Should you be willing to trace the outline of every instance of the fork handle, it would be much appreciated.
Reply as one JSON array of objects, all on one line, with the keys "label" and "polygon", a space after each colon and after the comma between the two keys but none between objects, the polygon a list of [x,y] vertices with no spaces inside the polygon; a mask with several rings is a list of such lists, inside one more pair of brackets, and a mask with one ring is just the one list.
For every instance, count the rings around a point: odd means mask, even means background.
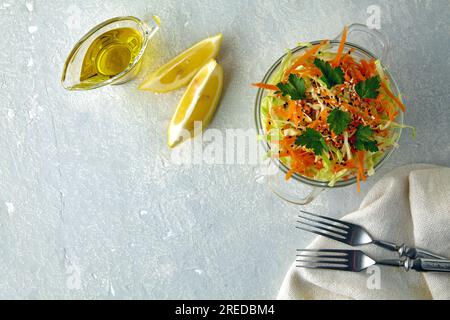
[{"label": "fork handle", "polygon": [[425,259],[432,259],[447,260],[447,258],[442,256],[437,255],[433,253],[422,249],[411,247],[406,246],[402,246],[401,251],[399,251],[400,255],[403,256],[408,257],[412,259],[422,258]]},{"label": "fork handle", "polygon": [[408,269],[412,269],[421,272],[450,272],[450,260],[422,259],[417,259],[413,260],[408,260],[406,263],[405,267]]},{"label": "fork handle", "polygon": [[399,253],[400,257],[407,257],[413,259],[421,258],[428,259],[434,259],[447,260],[447,258],[433,253],[425,250],[413,247],[409,247],[404,244],[399,246],[394,243],[380,240],[374,240],[372,243],[380,247],[387,249],[391,251],[395,251]]},{"label": "fork handle", "polygon": [[380,240],[374,240],[373,243],[374,244],[385,249],[396,252],[400,252],[399,251],[402,247],[403,246],[399,246],[394,243],[389,242]]}]

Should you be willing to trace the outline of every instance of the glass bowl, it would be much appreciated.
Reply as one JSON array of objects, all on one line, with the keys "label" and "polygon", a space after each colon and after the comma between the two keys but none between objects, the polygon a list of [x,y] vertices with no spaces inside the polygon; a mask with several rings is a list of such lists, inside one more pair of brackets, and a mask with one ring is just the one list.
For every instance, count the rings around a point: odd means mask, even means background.
[{"label": "glass bowl", "polygon": [[[345,180],[338,181],[333,187],[329,186],[329,182],[314,180],[299,174],[294,174],[291,179],[294,183],[290,183],[284,178],[289,170],[288,166],[278,159],[271,159],[271,166],[278,170],[270,170],[266,175],[267,181],[273,192],[285,200],[291,203],[303,205],[310,203],[324,190],[330,188],[340,188],[349,186],[355,184],[357,181],[356,177]],[[392,92],[397,96],[399,95],[399,90],[396,82],[383,64],[384,60],[387,56],[388,50],[387,40],[379,32],[369,29],[365,25],[356,24],[349,26],[348,37],[351,33],[360,32],[368,34],[377,39],[382,49],[381,58],[377,57],[366,49],[358,45],[347,41],[344,47],[344,53],[353,48],[354,52],[353,55],[356,60],[365,59],[373,59],[382,61],[383,69],[390,82]],[[259,89],[257,93],[255,105],[255,121],[258,135],[265,135],[266,133],[263,127],[261,112],[262,101],[267,94],[267,90]],[[267,72],[262,81],[264,83],[272,84],[271,79],[277,71],[286,55],[286,54],[277,60]],[[374,167],[376,171],[385,163],[395,150],[395,147],[390,147],[385,153],[378,163]],[[303,46],[299,46],[292,50],[292,54],[294,58],[303,54],[307,47]],[[334,40],[330,41],[331,48],[329,50],[333,52],[338,50],[340,42],[340,35]],[[262,140],[262,146],[266,152],[270,151],[270,145],[266,140]],[[401,135],[402,128],[393,129],[393,134],[397,136],[397,143]],[[395,120],[403,126],[403,114],[401,111]],[[304,188],[300,188],[300,183],[310,187],[306,195]],[[320,41],[314,41],[310,44],[315,45],[320,43]]]}]

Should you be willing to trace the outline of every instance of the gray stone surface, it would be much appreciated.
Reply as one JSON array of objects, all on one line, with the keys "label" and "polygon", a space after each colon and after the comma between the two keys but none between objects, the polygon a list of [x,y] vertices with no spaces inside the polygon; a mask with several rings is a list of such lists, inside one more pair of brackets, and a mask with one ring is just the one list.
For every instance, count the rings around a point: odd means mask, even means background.
[{"label": "gray stone surface", "polygon": [[0,298],[251,298],[275,298],[284,275],[294,258],[296,248],[306,246],[313,236],[297,232],[294,227],[296,208],[277,199],[264,185],[257,183],[257,167],[250,165],[201,165],[180,168],[170,161],[170,152],[165,144],[167,125],[183,90],[167,95],[157,95],[136,90],[137,81],[121,86],[80,93],[64,92],[59,82],[63,61],[74,43],[92,26],[108,18],[121,15],[149,16],[154,13],[159,14],[164,25],[148,54],[146,71],[151,70],[193,43],[221,31],[225,38],[219,60],[225,69],[226,85],[221,105],[211,127],[222,130],[229,128],[252,128],[255,91],[248,84],[261,79],[268,67],[288,48],[301,41],[334,37],[347,24],[366,21],[369,5],[380,5],[382,29],[392,43],[389,65],[404,95],[408,109],[405,121],[417,128],[417,140],[403,135],[400,148],[378,174],[357,194],[354,187],[326,192],[307,208],[316,212],[339,216],[357,208],[368,189],[384,172],[400,165],[421,162],[450,166],[450,120],[448,84],[450,80],[450,2],[446,0],[420,1],[174,1],[37,1],[0,0],[0,97]]}]

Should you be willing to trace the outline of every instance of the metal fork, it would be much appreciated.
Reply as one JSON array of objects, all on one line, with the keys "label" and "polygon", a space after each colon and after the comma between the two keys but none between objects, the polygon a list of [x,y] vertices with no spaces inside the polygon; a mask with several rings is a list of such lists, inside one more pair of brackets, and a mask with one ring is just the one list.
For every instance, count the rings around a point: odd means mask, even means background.
[{"label": "metal fork", "polygon": [[413,247],[409,247],[404,244],[400,245],[396,245],[395,243],[374,239],[365,228],[358,225],[323,216],[318,215],[301,210],[301,214],[299,216],[298,225],[296,228],[319,235],[353,246],[359,246],[369,244],[373,244],[391,251],[395,251],[399,253],[400,257],[407,257],[413,259],[421,258],[446,260],[446,258],[425,250]]},{"label": "metal fork", "polygon": [[399,267],[403,267],[406,271],[413,270],[421,272],[450,272],[450,260],[414,259],[408,258],[404,260],[399,259],[385,260],[375,260],[370,257],[361,251],[355,250],[303,250],[299,249],[297,252],[297,268],[323,269],[343,271],[360,272],[374,265],[381,265]]}]

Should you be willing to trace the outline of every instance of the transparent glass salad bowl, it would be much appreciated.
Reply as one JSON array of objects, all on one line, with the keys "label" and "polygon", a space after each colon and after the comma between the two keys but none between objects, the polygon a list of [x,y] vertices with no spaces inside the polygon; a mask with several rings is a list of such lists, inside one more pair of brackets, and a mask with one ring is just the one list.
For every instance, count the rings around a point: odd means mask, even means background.
[{"label": "transparent glass salad bowl", "polygon": [[[347,180],[340,180],[332,187],[329,186],[329,182],[313,180],[304,176],[295,173],[290,180],[286,181],[285,176],[290,169],[278,159],[271,159],[270,170],[265,170],[265,177],[268,184],[274,193],[283,199],[291,203],[301,205],[305,205],[311,202],[323,191],[329,188],[341,188],[355,184],[357,181],[356,176]],[[384,36],[378,31],[369,29],[365,25],[357,24],[352,24],[348,30],[348,39],[355,35],[363,36],[372,43],[376,43],[379,47],[380,51],[380,56],[378,57],[366,49],[352,42],[346,42],[344,50],[354,49],[353,57],[358,60],[361,59],[373,59],[380,60],[383,66],[384,71],[389,80],[393,94],[399,95],[399,89],[394,79],[384,65],[389,49],[388,43]],[[261,136],[266,134],[263,128],[261,109],[263,99],[267,94],[267,90],[259,89],[257,93],[255,105],[255,119],[258,135]],[[266,74],[262,82],[272,84],[271,79],[276,73],[286,55],[284,55],[275,62]],[[375,171],[381,167],[395,150],[395,147],[390,147],[385,153],[378,163],[375,166]],[[336,52],[339,46],[341,35],[330,42],[331,46],[329,51]],[[294,58],[303,54],[307,47],[303,46],[299,46],[292,50],[292,54]],[[396,143],[400,137],[402,128],[393,129],[393,134],[397,136]],[[403,113],[402,112],[396,117],[396,122],[403,126]],[[262,144],[266,152],[270,151],[270,145],[267,141],[263,139]],[[320,41],[314,41],[310,44],[315,45],[320,43]]]},{"label": "transparent glass salad bowl", "polygon": [[[92,29],[76,43],[69,55],[65,63],[61,80],[62,86],[68,90],[89,90],[99,88],[108,85],[117,85],[125,83],[133,79],[139,73],[142,59],[150,40],[159,29],[159,19],[156,15],[148,21],[144,21],[132,16],[125,16],[110,19],[96,26]],[[139,52],[126,69],[114,76],[103,81],[97,82],[81,81],[80,78],[83,66],[83,62],[87,52],[93,42],[107,32],[118,28],[130,28],[138,32],[142,38],[142,44]]]}]

